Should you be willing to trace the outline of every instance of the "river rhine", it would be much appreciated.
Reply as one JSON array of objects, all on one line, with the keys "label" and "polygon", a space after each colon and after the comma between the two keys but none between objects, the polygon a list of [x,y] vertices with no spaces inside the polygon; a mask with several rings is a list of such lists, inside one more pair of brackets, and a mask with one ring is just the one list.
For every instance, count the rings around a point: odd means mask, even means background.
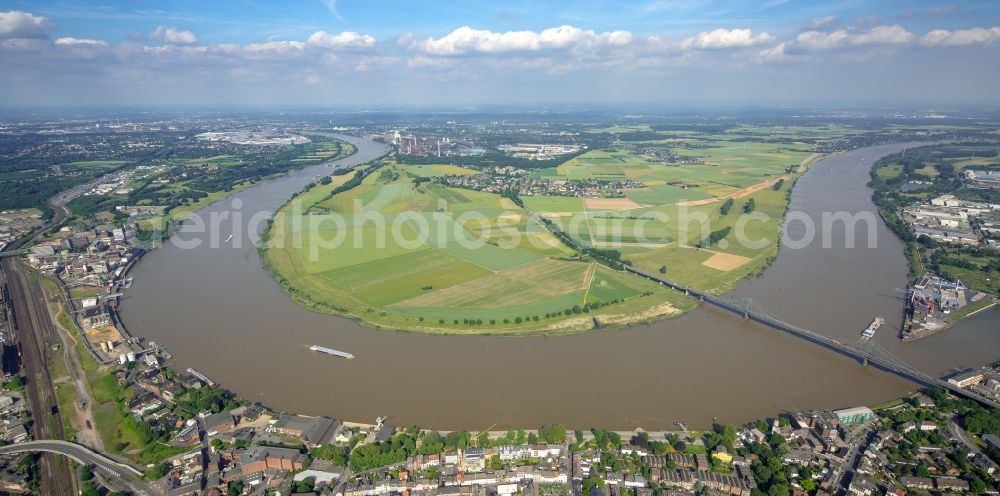
[{"label": "river rhine", "polygon": [[[344,318],[308,312],[291,301],[263,268],[252,243],[211,245],[207,236],[187,235],[184,239],[205,238],[198,248],[185,249],[170,243],[146,255],[132,271],[135,281],[122,303],[122,317],[132,334],[160,343],[172,353],[179,370],[192,366],[241,396],[278,410],[367,422],[387,414],[390,423],[446,430],[527,427],[561,422],[571,428],[674,429],[677,421],[704,428],[715,419],[736,424],[782,412],[873,404],[898,396],[918,386],[777,331],[707,306],[675,319],[627,329],[598,331],[565,337],[438,336],[364,328]],[[867,230],[858,225],[855,249],[844,248],[843,227],[833,229],[832,248],[823,248],[820,239],[800,250],[783,247],[775,263],[760,277],[741,283],[731,294],[754,299],[786,321],[850,343],[876,314],[889,320],[876,337],[879,343],[912,365],[934,375],[956,367],[976,367],[996,359],[1000,344],[1000,310],[982,313],[941,334],[911,344],[897,341],[906,268],[901,244],[879,220],[875,248],[868,248]],[[823,211],[874,211],[866,185],[870,165],[879,157],[900,150],[905,145],[884,145],[837,155],[817,163],[795,184],[790,207],[818,220]],[[275,210],[305,184],[331,169],[325,165],[311,167],[254,187],[205,209],[202,214],[234,209],[243,215],[242,230],[254,212]],[[382,154],[383,145],[348,137],[360,150],[340,163],[353,165]],[[314,343],[350,352],[357,358],[343,361],[307,350]],[[789,231],[795,238],[802,226],[789,222]]]}]

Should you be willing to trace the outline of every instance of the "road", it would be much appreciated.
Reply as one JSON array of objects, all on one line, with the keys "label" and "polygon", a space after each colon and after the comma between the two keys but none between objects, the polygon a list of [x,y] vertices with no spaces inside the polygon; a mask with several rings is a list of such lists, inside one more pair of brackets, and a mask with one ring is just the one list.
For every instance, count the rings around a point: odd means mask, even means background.
[{"label": "road", "polygon": [[[57,406],[57,400],[48,367],[46,352],[56,334],[43,292],[37,284],[33,286],[15,258],[5,258],[0,261],[5,280],[9,288],[14,318],[13,332],[16,344],[20,350],[24,376],[26,380],[25,389],[32,418],[32,434],[34,438],[64,439],[62,418]],[[66,460],[50,456],[41,456],[40,465],[42,494],[65,495],[76,494],[75,479]]]},{"label": "road", "polygon": [[[135,469],[127,465],[121,464],[99,453],[93,451],[85,447],[71,442],[55,440],[37,440],[0,447],[0,454],[36,452],[62,455],[82,464],[94,466],[94,472],[104,477],[108,484],[119,490],[124,490],[140,496],[154,496],[155,492],[139,480],[140,473]],[[40,494],[76,494],[75,492],[69,493],[51,493],[43,488]]]},{"label": "road", "polygon": [[990,465],[994,467],[996,473],[1000,474],[1000,468],[990,457],[986,455],[976,443],[970,439],[968,433],[957,423],[957,416],[953,414],[948,419],[948,428],[953,437],[968,448],[970,452],[980,456],[987,460]]},{"label": "road", "polygon": [[850,443],[848,453],[843,457],[844,462],[838,467],[834,471],[831,475],[830,482],[830,491],[834,494],[840,494],[846,492],[846,488],[845,479],[848,474],[853,474],[859,463],[861,458],[861,448],[869,443],[871,439],[870,433],[866,431],[853,438]]},{"label": "road", "polygon": [[207,488],[210,458],[211,453],[209,439],[207,431],[205,429],[203,420],[201,417],[195,416],[199,435],[202,469],[200,481],[200,488],[203,494],[206,493]]},{"label": "road", "polygon": [[[65,329],[61,330],[57,328],[56,333],[62,345],[62,359],[69,375],[69,379],[74,385],[78,399],[73,404],[73,412],[60,412],[61,415],[75,415],[77,421],[71,425],[77,425],[76,441],[93,449],[100,451],[104,449],[103,442],[95,428],[96,422],[93,417],[92,409],[93,401],[89,388],[87,376],[75,347],[78,339],[84,339],[80,336],[73,336],[74,329]],[[58,307],[49,313],[54,316],[58,311]],[[58,322],[57,327],[61,328]]]}]

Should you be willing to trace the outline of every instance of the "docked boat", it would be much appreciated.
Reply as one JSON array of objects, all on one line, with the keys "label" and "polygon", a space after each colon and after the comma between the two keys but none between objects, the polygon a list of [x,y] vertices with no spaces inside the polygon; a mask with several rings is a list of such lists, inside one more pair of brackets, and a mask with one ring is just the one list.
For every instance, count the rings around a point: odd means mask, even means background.
[{"label": "docked boat", "polygon": [[329,348],[316,345],[310,346],[310,350],[331,355],[347,359],[353,359],[354,355],[353,354]]},{"label": "docked boat", "polygon": [[133,283],[133,278],[131,277],[129,277],[125,279],[123,287],[127,289],[131,287]]},{"label": "docked boat", "polygon": [[885,323],[885,319],[881,317],[876,317],[865,330],[862,331],[862,338],[869,338],[873,337],[878,329]]}]

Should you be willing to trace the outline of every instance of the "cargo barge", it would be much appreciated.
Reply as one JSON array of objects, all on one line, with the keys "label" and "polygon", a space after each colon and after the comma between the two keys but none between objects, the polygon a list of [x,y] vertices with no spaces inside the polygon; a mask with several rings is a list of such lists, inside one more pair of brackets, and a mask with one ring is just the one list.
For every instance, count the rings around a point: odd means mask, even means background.
[{"label": "cargo barge", "polygon": [[310,350],[335,356],[347,359],[353,359],[354,355],[353,354],[329,348],[315,345],[309,347]]},{"label": "cargo barge", "polygon": [[865,330],[863,330],[861,334],[863,338],[870,338],[874,336],[876,331],[885,323],[885,319],[881,317],[876,317]]}]

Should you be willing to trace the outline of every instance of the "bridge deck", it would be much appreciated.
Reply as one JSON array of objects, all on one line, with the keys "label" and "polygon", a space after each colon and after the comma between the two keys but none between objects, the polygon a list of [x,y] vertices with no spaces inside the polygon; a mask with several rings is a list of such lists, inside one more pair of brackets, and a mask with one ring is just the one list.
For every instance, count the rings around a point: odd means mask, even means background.
[{"label": "bridge deck", "polygon": [[684,293],[694,298],[704,301],[772,328],[780,330],[860,361],[922,385],[941,387],[959,396],[971,399],[993,408],[1000,408],[1000,403],[978,395],[937,378],[928,375],[904,364],[901,360],[872,354],[815,332],[801,328],[730,301],[705,292],[693,289],[626,265],[624,270]]}]

